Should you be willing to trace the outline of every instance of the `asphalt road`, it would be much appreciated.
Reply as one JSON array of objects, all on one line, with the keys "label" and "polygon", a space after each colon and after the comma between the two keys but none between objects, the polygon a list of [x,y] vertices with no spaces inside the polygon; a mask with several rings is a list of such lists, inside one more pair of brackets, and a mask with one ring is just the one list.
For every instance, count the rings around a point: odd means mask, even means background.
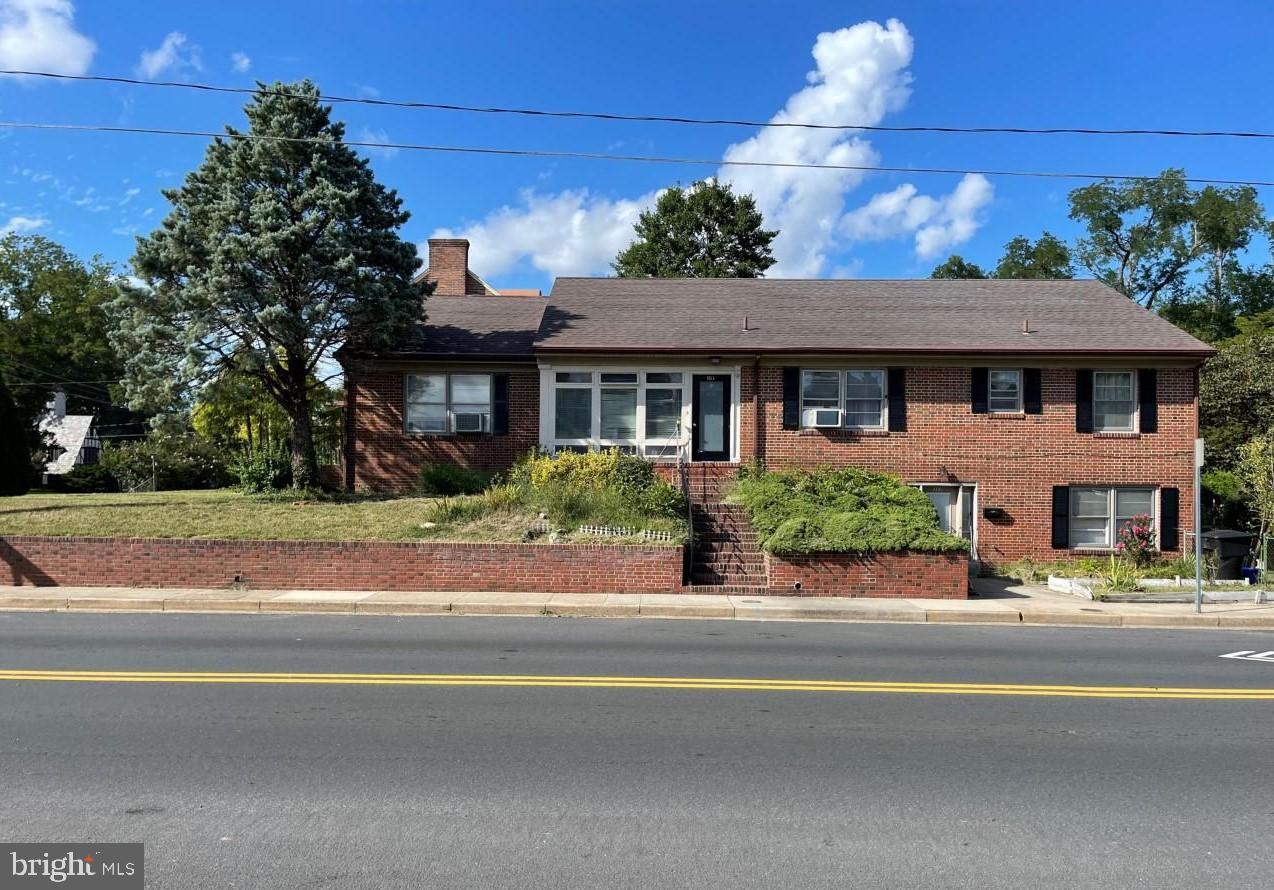
[{"label": "asphalt road", "polygon": [[[1073,887],[1238,888],[1268,886],[1274,864],[1274,702],[724,690],[4,681],[0,687],[0,841],[145,841],[149,888],[750,887]],[[1229,631],[1155,631],[635,620],[43,614],[0,614],[0,669],[711,677],[1274,689],[1274,664],[1219,659],[1222,652],[1274,649],[1274,635]]]}]

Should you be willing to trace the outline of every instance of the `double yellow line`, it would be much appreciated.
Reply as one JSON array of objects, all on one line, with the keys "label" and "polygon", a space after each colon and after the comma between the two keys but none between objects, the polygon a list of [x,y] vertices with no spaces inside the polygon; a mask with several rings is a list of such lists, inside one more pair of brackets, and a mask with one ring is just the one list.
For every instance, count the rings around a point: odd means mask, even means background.
[{"label": "double yellow line", "polygon": [[1188,699],[1258,701],[1274,700],[1274,689],[960,683],[713,678],[445,674],[298,673],[165,671],[33,670],[0,670],[0,681],[30,681],[128,683],[312,685],[431,686],[578,688],[911,694],[1029,696],[1119,699]]}]

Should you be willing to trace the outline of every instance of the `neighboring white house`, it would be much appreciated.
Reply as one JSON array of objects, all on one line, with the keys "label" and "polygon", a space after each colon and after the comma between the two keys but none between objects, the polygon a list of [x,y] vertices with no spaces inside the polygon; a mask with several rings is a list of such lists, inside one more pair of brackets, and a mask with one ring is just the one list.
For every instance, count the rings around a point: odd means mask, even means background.
[{"label": "neighboring white house", "polygon": [[97,463],[101,453],[101,442],[96,430],[96,417],[92,415],[67,415],[66,410],[66,393],[57,390],[40,422],[40,430],[47,434],[51,442],[50,455],[44,472],[49,475],[63,475],[79,465],[89,465]]}]

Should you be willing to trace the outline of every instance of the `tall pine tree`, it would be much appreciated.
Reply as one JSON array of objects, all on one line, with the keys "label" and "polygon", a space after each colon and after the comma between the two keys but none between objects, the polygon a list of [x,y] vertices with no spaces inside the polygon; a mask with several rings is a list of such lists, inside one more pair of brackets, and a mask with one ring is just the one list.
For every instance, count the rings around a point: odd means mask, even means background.
[{"label": "tall pine tree", "polygon": [[231,128],[208,147],[203,165],[188,175],[182,187],[164,192],[173,207],[157,232],[139,239],[132,265],[146,287],[124,286],[115,305],[114,343],[126,361],[125,388],[134,406],[163,406],[192,385],[229,373],[255,378],[289,417],[293,479],[298,488],[317,485],[318,473],[312,426],[317,372],[342,344],[372,348],[393,343],[423,317],[422,304],[429,289],[411,280],[419,264],[415,246],[397,234],[408,218],[397,195],[377,182],[367,161],[343,143],[344,125],[331,119],[331,108],[320,104],[318,87],[308,81],[264,87],[245,110],[250,126],[247,136]]}]

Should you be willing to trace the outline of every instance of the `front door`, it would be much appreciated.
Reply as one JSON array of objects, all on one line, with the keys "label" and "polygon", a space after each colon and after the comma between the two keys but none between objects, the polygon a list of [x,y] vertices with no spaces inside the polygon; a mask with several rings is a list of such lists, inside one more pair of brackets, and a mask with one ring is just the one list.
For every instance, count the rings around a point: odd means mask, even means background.
[{"label": "front door", "polygon": [[692,386],[692,450],[691,457],[693,461],[728,461],[730,449],[730,410],[731,398],[730,375],[725,374],[694,375]]},{"label": "front door", "polygon": [[975,533],[976,529],[974,509],[975,489],[972,485],[921,484],[917,486],[924,491],[936,508],[942,529],[970,540],[971,548],[975,543]]}]

